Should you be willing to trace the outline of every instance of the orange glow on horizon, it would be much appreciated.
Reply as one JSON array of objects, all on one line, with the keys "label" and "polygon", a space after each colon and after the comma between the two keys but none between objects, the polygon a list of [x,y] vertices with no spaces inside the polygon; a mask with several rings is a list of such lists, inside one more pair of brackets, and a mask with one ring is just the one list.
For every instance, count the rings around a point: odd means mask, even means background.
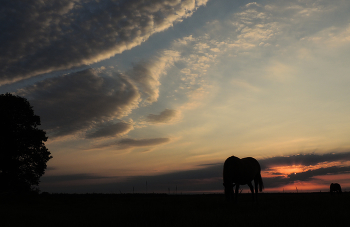
[{"label": "orange glow on horizon", "polygon": [[[322,191],[324,192],[329,191],[329,187],[330,183],[337,183],[341,184],[343,191],[349,190],[350,186],[350,173],[340,174],[330,174],[314,176],[306,181],[296,181],[292,183],[282,186],[273,188],[267,188],[263,191],[268,192],[317,192]],[[262,171],[262,175],[263,179],[266,178],[282,177],[287,179],[292,174],[296,174],[319,169],[323,168],[336,167],[344,167],[350,165],[350,161],[343,162],[337,161],[335,162],[323,162],[316,165],[310,165],[308,166],[299,164],[297,165],[275,166],[270,167],[267,171]]]},{"label": "orange glow on horizon", "polygon": [[267,171],[262,171],[262,175],[266,176],[264,177],[268,177],[281,176],[288,177],[288,175],[293,174],[304,172],[311,170],[316,170],[316,169],[332,167],[336,166],[339,167],[350,166],[350,161],[345,162],[341,162],[337,161],[339,162],[325,162],[319,163],[316,165],[311,165],[307,166],[299,164],[300,165],[292,165],[278,166],[274,166],[270,167]]},{"label": "orange glow on horizon", "polygon": [[294,165],[290,166],[278,166],[270,168],[268,171],[263,171],[263,175],[266,177],[279,176],[283,176],[287,177],[287,175],[291,175],[289,174],[304,172],[304,168],[302,168],[306,166],[300,165]]}]

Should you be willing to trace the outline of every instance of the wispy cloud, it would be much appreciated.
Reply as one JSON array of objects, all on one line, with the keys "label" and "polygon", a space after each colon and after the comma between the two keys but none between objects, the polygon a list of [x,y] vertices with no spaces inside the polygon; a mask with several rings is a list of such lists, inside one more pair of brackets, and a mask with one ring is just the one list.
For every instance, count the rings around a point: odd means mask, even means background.
[{"label": "wispy cloud", "polygon": [[95,131],[93,132],[87,133],[86,138],[91,139],[98,138],[115,137],[119,137],[126,134],[134,128],[132,124],[125,122],[116,122],[118,123],[104,125],[100,127]]},{"label": "wispy cloud", "polygon": [[147,61],[142,61],[137,64],[130,70],[126,74],[138,84],[141,92],[145,96],[144,104],[150,104],[158,100],[159,95],[160,77],[161,75],[166,73],[166,70],[174,64],[174,62],[178,60],[180,53],[176,51],[168,50],[164,50],[159,57],[156,57]]},{"label": "wispy cloud", "polygon": [[179,119],[180,115],[180,112],[176,110],[168,109],[166,109],[159,114],[150,114],[146,117],[146,121],[153,124],[158,124],[171,123]]},{"label": "wispy cloud", "polygon": [[108,148],[118,150],[127,150],[136,148],[147,147],[151,148],[164,144],[171,142],[171,138],[159,138],[139,139],[126,138],[124,139],[116,140],[112,141],[104,142],[91,147],[92,150],[99,149]]},{"label": "wispy cloud", "polygon": [[307,181],[311,180],[315,177],[317,176],[330,175],[335,175],[347,173],[350,173],[350,166],[341,167],[337,166],[333,166],[331,167],[321,168],[314,170],[309,170],[305,172],[297,173],[293,174],[289,174],[288,177],[291,181]]},{"label": "wispy cloud", "polygon": [[136,147],[143,147],[154,146],[170,142],[171,140],[168,138],[154,138],[150,139],[123,139],[116,142],[117,148],[118,149],[126,149]]}]

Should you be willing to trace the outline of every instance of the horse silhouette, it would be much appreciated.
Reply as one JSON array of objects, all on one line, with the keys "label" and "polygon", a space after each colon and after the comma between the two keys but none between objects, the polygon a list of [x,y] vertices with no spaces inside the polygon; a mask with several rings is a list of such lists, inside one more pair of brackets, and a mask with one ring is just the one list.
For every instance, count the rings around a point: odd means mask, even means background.
[{"label": "horse silhouette", "polygon": [[330,193],[332,194],[334,192],[338,193],[342,193],[341,187],[340,184],[336,183],[331,183],[330,186]]},{"label": "horse silhouette", "polygon": [[[236,186],[235,191],[235,202],[237,202],[238,195],[239,189],[239,185],[243,185],[247,184],[250,188],[254,202],[256,196],[257,201],[258,189],[258,185],[260,193],[264,187],[261,175],[261,168],[259,162],[255,159],[251,157],[242,158],[242,159],[234,156],[230,156],[232,157],[227,158],[224,164],[223,171],[223,184],[225,188],[225,194],[227,201],[232,201],[234,194],[233,187]],[[255,191],[255,196],[254,193],[254,189],[252,183],[254,179]]]}]

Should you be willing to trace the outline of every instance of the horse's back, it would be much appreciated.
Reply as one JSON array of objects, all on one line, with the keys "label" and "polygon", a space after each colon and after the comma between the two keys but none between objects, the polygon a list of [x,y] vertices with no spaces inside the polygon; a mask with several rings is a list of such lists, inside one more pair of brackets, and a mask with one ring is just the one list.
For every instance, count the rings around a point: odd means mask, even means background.
[{"label": "horse's back", "polygon": [[261,170],[261,168],[259,163],[255,158],[249,157],[245,157],[247,158],[242,158],[241,160],[243,164],[245,167],[250,169],[256,172],[260,172]]},{"label": "horse's back", "polygon": [[261,170],[260,165],[257,160],[251,157],[246,157],[248,158],[242,158],[241,161],[242,164],[241,171],[247,181],[251,181],[259,174]]}]

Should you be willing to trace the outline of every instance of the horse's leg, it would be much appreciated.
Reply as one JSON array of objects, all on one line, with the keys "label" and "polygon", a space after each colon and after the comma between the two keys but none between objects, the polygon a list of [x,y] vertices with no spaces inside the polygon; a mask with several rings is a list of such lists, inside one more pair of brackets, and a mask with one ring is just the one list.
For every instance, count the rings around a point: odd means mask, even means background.
[{"label": "horse's leg", "polygon": [[251,191],[253,199],[253,203],[254,201],[254,190],[253,186],[251,182],[249,182],[248,185]]},{"label": "horse's leg", "polygon": [[236,184],[235,195],[235,203],[239,202],[238,201],[238,196],[239,188],[239,184]]},{"label": "horse's leg", "polygon": [[256,180],[254,180],[255,187],[255,191],[256,203],[258,200],[258,191],[259,191],[258,187],[259,183],[259,180],[256,176]]},{"label": "horse's leg", "polygon": [[233,184],[232,188],[231,186],[230,195],[230,202],[234,202],[235,198],[234,197],[234,188],[236,185],[237,184]]}]

